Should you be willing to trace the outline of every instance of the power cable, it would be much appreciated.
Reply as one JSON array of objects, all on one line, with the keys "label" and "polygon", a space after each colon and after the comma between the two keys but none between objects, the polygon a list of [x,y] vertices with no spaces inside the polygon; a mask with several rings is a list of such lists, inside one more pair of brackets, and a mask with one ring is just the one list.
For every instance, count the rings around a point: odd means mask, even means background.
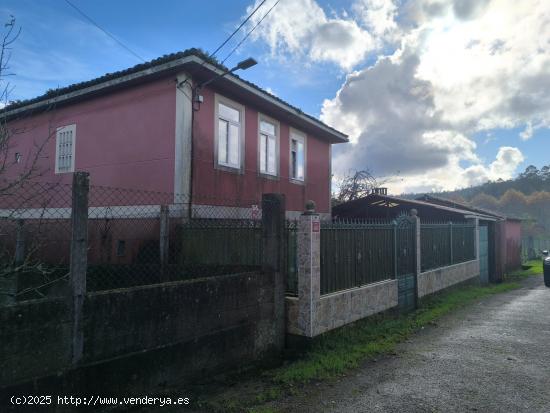
[{"label": "power cable", "polygon": [[[216,55],[218,51],[222,49],[228,42],[250,19],[259,9],[267,0],[263,0],[246,18],[231,34],[231,35],[226,38],[219,47],[215,49],[212,53],[208,55],[208,58],[212,58]],[[191,73],[182,81],[178,82],[178,87],[181,91],[180,86],[186,83],[206,62],[206,60],[202,60],[204,61]]]},{"label": "power cable", "polygon": [[122,47],[134,56],[143,62],[147,61],[137,53],[135,52],[112,34],[102,27],[69,0],[64,1],[75,10],[88,21],[91,23],[97,28],[116,42]]},{"label": "power cable", "polygon": [[267,0],[263,0],[247,17],[233,32],[209,57],[211,58],[224,46],[250,19],[258,10]]},{"label": "power cable", "polygon": [[257,23],[241,40],[230,52],[221,62],[221,64],[225,64],[224,63],[241,45],[250,35],[262,22],[269,14],[273,9],[280,1],[281,0],[277,0],[273,5],[267,12]]}]

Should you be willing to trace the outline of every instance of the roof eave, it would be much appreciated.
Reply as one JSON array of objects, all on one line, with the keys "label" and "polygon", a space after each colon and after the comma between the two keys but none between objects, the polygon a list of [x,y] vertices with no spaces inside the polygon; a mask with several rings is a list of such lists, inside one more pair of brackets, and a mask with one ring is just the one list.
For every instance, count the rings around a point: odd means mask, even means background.
[{"label": "roof eave", "polygon": [[[143,70],[118,77],[80,89],[42,100],[1,113],[0,118],[12,119],[25,113],[39,110],[45,107],[51,107],[76,101],[107,92],[119,87],[129,84],[180,70],[184,70],[185,66],[198,65],[212,72],[217,76],[227,72],[195,55],[190,55],[155,66],[150,67]],[[331,143],[343,143],[348,142],[347,135],[332,128],[275,98],[268,93],[252,85],[230,73],[225,75],[223,79],[247,92],[256,96],[271,105],[306,124],[322,133],[323,137]]]}]

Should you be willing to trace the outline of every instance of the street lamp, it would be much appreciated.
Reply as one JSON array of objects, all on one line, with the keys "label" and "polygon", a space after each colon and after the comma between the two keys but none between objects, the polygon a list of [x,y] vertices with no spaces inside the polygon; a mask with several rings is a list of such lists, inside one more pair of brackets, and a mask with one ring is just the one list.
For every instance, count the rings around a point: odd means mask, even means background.
[{"label": "street lamp", "polygon": [[[193,109],[196,111],[200,110],[200,104],[203,103],[203,97],[200,93],[201,88],[225,76],[238,70],[245,70],[257,64],[256,60],[250,57],[240,62],[233,68],[225,71],[204,82],[199,84],[194,88],[193,93]],[[199,106],[195,109],[195,102]]]},{"label": "street lamp", "polygon": [[231,69],[226,71],[203,83],[198,85],[197,88],[199,89],[211,83],[216,80],[225,76],[230,73],[232,73],[238,70],[245,70],[257,64],[256,60],[250,57],[240,62],[234,67]]}]

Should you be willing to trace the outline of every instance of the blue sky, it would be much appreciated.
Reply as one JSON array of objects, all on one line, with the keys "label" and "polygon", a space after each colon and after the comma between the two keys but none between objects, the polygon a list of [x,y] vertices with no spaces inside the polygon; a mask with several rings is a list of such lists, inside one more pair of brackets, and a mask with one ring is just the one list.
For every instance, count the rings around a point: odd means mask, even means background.
[{"label": "blue sky", "polygon": [[[267,19],[226,63],[228,67],[248,56],[256,58],[259,64],[240,75],[350,135],[353,143],[335,150],[335,173],[344,174],[348,166],[358,169],[369,168],[377,175],[389,177],[393,192],[446,189],[475,184],[488,179],[508,178],[520,172],[529,164],[540,166],[550,163],[550,158],[540,148],[549,142],[548,118],[550,102],[537,92],[533,78],[543,86],[550,75],[543,63],[550,62],[548,44],[530,46],[543,34],[537,27],[548,8],[544,1],[526,0],[525,8],[515,7],[512,1],[438,0],[441,6],[435,14],[429,6],[437,0],[348,0],[344,1],[282,0]],[[14,86],[10,99],[31,98],[53,88],[85,80],[132,66],[140,61],[83,18],[63,0],[4,0],[0,6],[0,18],[7,21],[11,13],[23,30],[13,50],[11,69],[17,75],[10,80]],[[70,0],[88,15],[146,60],[192,47],[213,51],[260,0],[205,1],[201,2]],[[216,57],[222,60],[244,34],[244,28]],[[254,24],[276,0],[268,0],[249,24]],[[533,34],[519,26],[515,32],[515,21],[535,27]],[[510,64],[522,59],[527,62],[516,71]],[[533,126],[533,133],[521,135],[529,125]],[[490,29],[499,27],[507,22],[506,29]]]},{"label": "blue sky", "polygon": [[[11,65],[17,76],[13,81],[16,87],[12,94],[12,99],[23,99],[35,96],[51,88],[85,80],[134,65],[142,62],[85,20],[63,0],[5,0],[0,8],[4,21],[13,13],[22,29],[22,33],[14,49]],[[146,60],[192,47],[199,47],[209,52],[215,50],[240,22],[250,1],[232,0],[230,6],[228,1],[193,2],[171,1],[159,1],[153,8],[151,2],[71,0],[84,12]],[[323,98],[333,97],[341,84],[344,73],[335,65],[311,66],[305,73],[301,64],[297,61],[296,75],[288,78],[289,65],[279,65],[268,57],[269,52],[266,45],[256,42],[247,41],[227,60],[226,65],[231,66],[246,57],[254,56],[261,64],[241,74],[251,81],[278,94],[309,113],[319,115]],[[240,32],[232,42],[219,52],[218,57],[223,59],[242,37]]]}]

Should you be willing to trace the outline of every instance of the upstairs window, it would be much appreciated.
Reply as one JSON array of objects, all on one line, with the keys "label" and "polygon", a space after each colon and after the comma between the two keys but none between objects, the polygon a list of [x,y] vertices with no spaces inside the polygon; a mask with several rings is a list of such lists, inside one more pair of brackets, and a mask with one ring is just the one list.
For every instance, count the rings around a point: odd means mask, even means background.
[{"label": "upstairs window", "polygon": [[224,101],[218,102],[217,148],[217,163],[222,166],[239,169],[241,166],[241,144],[243,111],[241,107],[228,104]]},{"label": "upstairs window", "polygon": [[290,179],[298,181],[304,181],[305,177],[305,138],[303,135],[293,132],[290,136]]},{"label": "upstairs window", "polygon": [[274,122],[273,122],[260,118],[259,145],[259,167],[260,173],[273,176],[277,176],[278,172],[277,164],[278,166],[277,133],[277,127]]},{"label": "upstairs window", "polygon": [[55,169],[55,173],[65,173],[74,172],[75,168],[75,149],[76,125],[72,125],[64,126],[57,129],[56,134],[56,148]]}]

